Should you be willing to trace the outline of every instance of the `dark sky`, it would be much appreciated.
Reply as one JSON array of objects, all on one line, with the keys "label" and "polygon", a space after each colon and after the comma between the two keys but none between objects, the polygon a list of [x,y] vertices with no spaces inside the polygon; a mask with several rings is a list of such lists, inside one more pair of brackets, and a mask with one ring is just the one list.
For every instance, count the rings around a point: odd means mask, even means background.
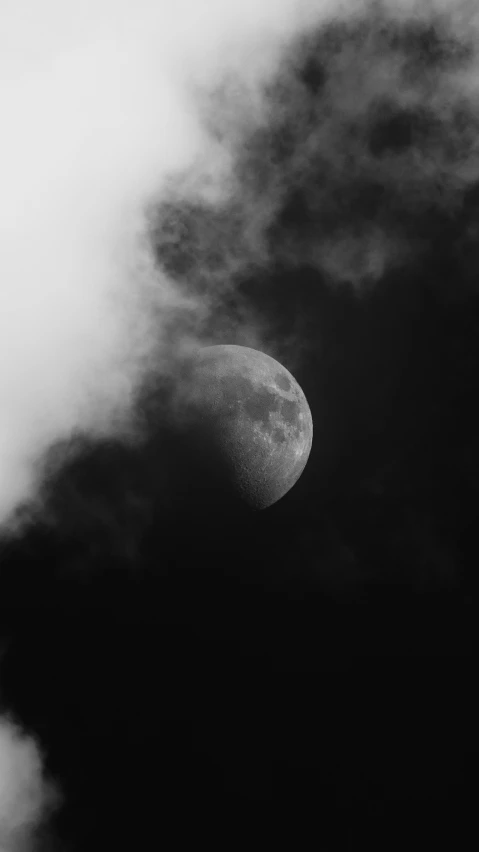
[{"label": "dark sky", "polygon": [[139,448],[78,438],[79,454],[63,464],[47,485],[49,513],[18,541],[3,545],[0,597],[3,702],[42,746],[48,771],[62,789],[64,804],[53,819],[45,847],[64,850],[187,848],[192,843],[220,849],[287,844],[288,848],[358,849],[466,848],[475,801],[477,728],[475,636],[478,592],[479,390],[479,173],[477,92],[470,82],[479,71],[476,36],[459,33],[448,17],[390,19],[386,13],[369,13],[356,21],[325,26],[293,44],[268,97],[267,123],[236,117],[234,84],[219,89],[207,104],[212,125],[236,153],[235,190],[221,208],[186,200],[176,193],[152,211],[151,235],[158,260],[186,293],[201,293],[211,309],[202,320],[175,316],[170,335],[193,331],[218,343],[245,343],[250,327],[259,327],[267,349],[292,371],[308,398],[315,428],[311,458],[299,482],[278,504],[258,514],[203,499],[206,486],[188,460],[169,413],[175,378],[147,381],[140,401],[146,438]]}]

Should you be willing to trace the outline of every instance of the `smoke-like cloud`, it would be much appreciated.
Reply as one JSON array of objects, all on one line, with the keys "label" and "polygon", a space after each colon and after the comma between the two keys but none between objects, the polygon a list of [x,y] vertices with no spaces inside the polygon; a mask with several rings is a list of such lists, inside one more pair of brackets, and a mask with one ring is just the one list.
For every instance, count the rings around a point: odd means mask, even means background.
[{"label": "smoke-like cloud", "polygon": [[[184,292],[201,294],[202,303],[215,306],[202,325],[218,341],[259,345],[293,367],[304,347],[316,347],[321,323],[313,290],[327,287],[361,296],[393,281],[434,280],[435,293],[454,301],[476,291],[477,180],[479,176],[477,88],[479,57],[479,20],[474,3],[439,0],[423,3],[408,0],[369,0],[365,2],[322,6],[322,14],[288,33],[266,75],[254,77],[254,84],[236,69],[215,79],[201,102],[209,131],[230,155],[231,171],[213,205],[185,190],[185,178],[172,183],[170,194],[158,207],[153,218],[157,255]],[[312,286],[302,286],[306,269]]]},{"label": "smoke-like cloud", "polygon": [[[479,174],[477,147],[477,16],[471,3],[354,0],[244,0],[235,4],[208,0],[139,0],[72,2],[3,2],[0,21],[0,99],[3,129],[0,145],[0,527],[12,529],[22,505],[37,498],[44,474],[42,462],[49,448],[77,433],[133,439],[138,436],[136,398],[148,374],[168,372],[175,352],[193,342],[234,342],[260,346],[279,357],[290,333],[300,342],[293,322],[283,341],[268,328],[270,318],[240,288],[246,278],[263,280],[274,265],[290,274],[307,265],[326,283],[366,292],[397,270],[406,275],[429,257],[433,240],[459,216]],[[475,230],[465,226],[454,250],[459,272],[467,286],[475,284],[467,268]],[[312,312],[310,306],[297,308],[293,292],[291,317]]]},{"label": "smoke-like cloud", "polygon": [[[281,266],[292,270],[308,266],[332,285],[349,284],[361,293],[382,280],[393,270],[407,271],[431,249],[431,237],[460,212],[466,192],[477,183],[479,168],[477,143],[478,16],[471,4],[447,2],[414,3],[409,0],[389,0],[356,5],[322,21],[286,44],[277,72],[265,87],[259,116],[250,115],[249,126],[228,107],[233,93],[227,88],[218,92],[217,127],[236,151],[235,178],[229,231],[223,241],[223,264],[217,262],[217,278],[253,267]],[[212,277],[205,263],[196,275]]]},{"label": "smoke-like cloud", "polygon": [[58,800],[58,794],[52,784],[45,778],[41,753],[37,743],[6,716],[0,716],[0,852],[31,852],[36,848],[37,834],[52,808]]},{"label": "smoke-like cloud", "polygon": [[210,133],[202,115],[198,91],[207,89],[230,66],[252,93],[271,68],[285,38],[315,15],[325,12],[332,3],[273,0],[227,4],[209,0],[137,0],[76,2],[20,0],[3,3],[0,15],[0,100],[2,120],[0,163],[0,524],[14,524],[16,509],[37,494],[43,453],[53,444],[78,430],[94,435],[130,436],[134,431],[134,397],[142,379],[150,368],[161,369],[163,329],[177,314],[199,316],[208,308],[198,296],[188,298],[155,263],[146,234],[147,209],[161,198],[169,178],[176,174],[189,175],[187,193],[212,198],[228,184],[229,149]]}]

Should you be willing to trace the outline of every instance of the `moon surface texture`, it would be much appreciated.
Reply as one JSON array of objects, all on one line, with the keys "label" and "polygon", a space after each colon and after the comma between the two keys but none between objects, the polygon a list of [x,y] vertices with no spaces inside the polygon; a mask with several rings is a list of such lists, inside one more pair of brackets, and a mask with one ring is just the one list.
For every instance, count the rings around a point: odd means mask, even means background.
[{"label": "moon surface texture", "polygon": [[195,426],[201,436],[200,445],[213,477],[221,471],[222,487],[254,509],[263,509],[273,504],[286,494],[297,481],[305,467],[311,450],[313,429],[311,413],[304,393],[290,372],[273,358],[255,349],[236,345],[216,345],[203,348],[195,355],[192,365],[189,404],[194,416]]}]

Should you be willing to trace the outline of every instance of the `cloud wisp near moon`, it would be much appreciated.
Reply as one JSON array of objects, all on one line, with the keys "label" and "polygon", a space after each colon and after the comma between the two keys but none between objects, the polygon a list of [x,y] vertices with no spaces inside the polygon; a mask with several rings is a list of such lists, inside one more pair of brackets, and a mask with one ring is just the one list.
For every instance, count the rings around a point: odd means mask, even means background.
[{"label": "cloud wisp near moon", "polygon": [[17,509],[37,496],[43,454],[53,444],[78,431],[91,435],[130,436],[134,431],[134,393],[152,364],[161,371],[162,326],[177,310],[202,312],[198,300],[186,298],[154,262],[145,234],[147,204],[162,197],[167,177],[188,170],[196,176],[195,193],[213,192],[228,170],[228,151],[210,136],[203,122],[194,91],[213,81],[230,61],[237,71],[243,66],[251,88],[268,67],[283,38],[308,15],[308,4],[281,2],[223,4],[207,2],[112,2],[62,3],[52,0],[40,5],[24,0],[1,6],[0,99],[2,111],[0,241],[0,525],[14,527]]},{"label": "cloud wisp near moon", "polygon": [[[21,0],[2,4],[0,36],[0,98],[3,128],[0,145],[0,529],[11,531],[22,527],[22,507],[39,504],[47,450],[77,434],[128,439],[138,437],[136,398],[149,373],[167,373],[176,348],[194,343],[232,342],[264,349],[280,359],[282,351],[263,333],[266,320],[250,310],[235,320],[213,312],[240,272],[280,262],[292,270],[306,263],[332,286],[351,285],[360,293],[377,284],[391,269],[406,268],[426,251],[430,241],[421,239],[421,223],[453,214],[479,171],[472,129],[477,75],[476,21],[467,3],[337,2],[330,0],[269,0],[228,3],[206,0],[64,3]],[[223,230],[203,248],[191,245],[181,222],[172,237],[177,256],[194,252],[193,286],[188,289],[152,249],[150,214],[172,194],[179,209],[183,201],[216,210]],[[437,49],[426,45],[429,19],[441,31]],[[216,331],[223,320],[232,326],[231,340],[219,339]],[[430,58],[422,65],[414,58],[421,43]],[[205,255],[218,252],[216,269]]]}]

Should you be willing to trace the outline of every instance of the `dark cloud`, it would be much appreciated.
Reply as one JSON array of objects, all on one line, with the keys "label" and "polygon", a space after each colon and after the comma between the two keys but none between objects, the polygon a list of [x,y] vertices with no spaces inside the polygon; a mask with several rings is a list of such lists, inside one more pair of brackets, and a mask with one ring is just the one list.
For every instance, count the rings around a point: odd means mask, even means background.
[{"label": "dark cloud", "polygon": [[[194,168],[171,173],[162,196],[147,200],[148,234],[157,271],[169,282],[175,303],[161,316],[161,338],[135,386],[135,440],[78,433],[45,454],[40,499],[29,534],[4,544],[1,580],[5,631],[13,639],[3,667],[6,697],[45,742],[72,811],[64,830],[70,849],[145,841],[151,833],[163,842],[163,827],[194,823],[198,836],[213,832],[221,810],[231,825],[243,825],[247,835],[257,820],[272,837],[312,833],[324,848],[353,848],[380,839],[384,848],[419,837],[423,847],[466,824],[475,733],[472,638],[477,609],[478,421],[476,411],[479,364],[477,261],[478,204],[477,18],[466,4],[390,2],[349,6],[283,38],[279,59],[251,82],[235,70],[197,81],[195,93],[202,125],[224,159],[207,191]],[[309,464],[294,489],[265,513],[239,513],[207,492],[210,481],[178,428],[177,392],[183,381],[183,357],[200,342],[254,345],[280,359],[299,381],[311,406],[315,432]]]}]

